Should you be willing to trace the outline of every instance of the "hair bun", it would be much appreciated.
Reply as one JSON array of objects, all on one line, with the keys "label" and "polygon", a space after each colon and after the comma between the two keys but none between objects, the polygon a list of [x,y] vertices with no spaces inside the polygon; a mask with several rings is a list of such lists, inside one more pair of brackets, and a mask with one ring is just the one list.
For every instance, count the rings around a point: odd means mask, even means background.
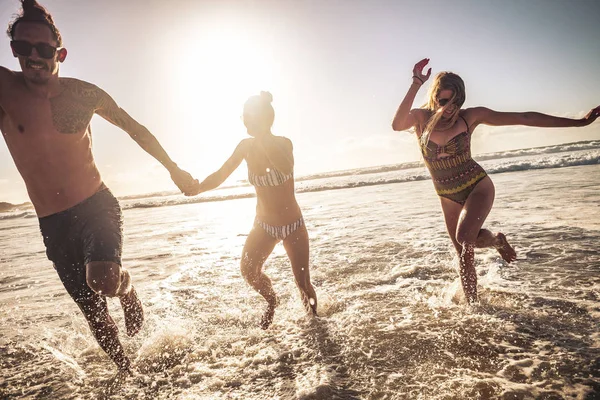
[{"label": "hair bun", "polygon": [[271,93],[267,91],[261,91],[260,94],[260,98],[267,103],[269,103],[269,104],[273,101],[273,97]]},{"label": "hair bun", "polygon": [[26,20],[34,21],[47,22],[53,24],[53,20],[51,16],[42,5],[41,5],[35,0],[21,0],[22,5],[23,15]]},{"label": "hair bun", "polygon": [[30,11],[33,9],[37,8],[38,5],[36,0],[21,0],[23,10],[26,12]]}]

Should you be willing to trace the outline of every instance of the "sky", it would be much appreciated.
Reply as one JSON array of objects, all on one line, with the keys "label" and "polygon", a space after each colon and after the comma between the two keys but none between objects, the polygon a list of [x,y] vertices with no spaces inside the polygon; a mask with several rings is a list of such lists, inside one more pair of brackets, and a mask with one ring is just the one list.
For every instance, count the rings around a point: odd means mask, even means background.
[{"label": "sky", "polygon": [[[537,111],[561,116],[581,117],[600,103],[600,3],[596,0],[434,0],[418,1],[390,0],[174,0],[168,1],[146,0],[48,0],[40,2],[52,13],[69,54],[59,73],[94,83],[109,93],[118,104],[156,136],[173,160],[200,180],[219,168],[246,134],[240,117],[244,100],[263,89],[273,93],[276,116],[273,133],[293,140],[296,175],[413,161],[420,157],[414,134],[391,131],[391,121],[411,82],[413,64],[427,56],[434,74],[443,70],[458,73],[465,81],[467,97],[464,107],[484,106],[501,111]],[[95,159],[104,180],[117,196],[176,189],[167,172],[125,133],[96,115],[92,121]],[[521,127],[478,127],[473,137],[473,154],[594,139],[600,139],[600,121],[586,128],[544,129]],[[16,203],[28,201],[25,187],[4,143],[0,145],[0,201]],[[9,38],[0,39],[0,65],[18,71],[19,67],[9,48]],[[0,22],[6,26],[21,4],[16,0],[0,0]],[[414,107],[424,104],[428,83],[418,93]],[[246,168],[241,166],[230,179],[244,179]]]}]

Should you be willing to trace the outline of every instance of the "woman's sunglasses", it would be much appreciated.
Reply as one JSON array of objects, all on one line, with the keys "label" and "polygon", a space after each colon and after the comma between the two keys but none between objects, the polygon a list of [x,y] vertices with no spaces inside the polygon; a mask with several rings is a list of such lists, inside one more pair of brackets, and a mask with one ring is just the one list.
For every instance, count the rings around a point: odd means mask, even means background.
[{"label": "woman's sunglasses", "polygon": [[441,106],[443,107],[446,106],[451,99],[447,98],[442,98],[444,99],[437,99],[437,103]]},{"label": "woman's sunglasses", "polygon": [[32,54],[32,50],[35,48],[38,54],[41,58],[48,59],[52,59],[55,55],[57,51],[62,48],[54,47],[45,43],[41,43],[33,44],[26,41],[14,40],[10,42],[12,48],[15,53],[19,55],[24,57],[28,57]]}]

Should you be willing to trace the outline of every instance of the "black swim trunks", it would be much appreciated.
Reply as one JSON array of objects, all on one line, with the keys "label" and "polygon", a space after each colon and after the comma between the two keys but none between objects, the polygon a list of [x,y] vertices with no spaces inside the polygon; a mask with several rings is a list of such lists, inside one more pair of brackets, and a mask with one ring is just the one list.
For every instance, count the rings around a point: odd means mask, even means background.
[{"label": "black swim trunks", "polygon": [[86,265],[93,261],[109,261],[121,265],[122,243],[122,213],[118,202],[109,189],[103,187],[100,191],[78,204],[66,210],[39,219],[40,228],[46,248],[47,257],[52,262],[66,290],[76,302],[82,303],[98,296],[86,283]]}]

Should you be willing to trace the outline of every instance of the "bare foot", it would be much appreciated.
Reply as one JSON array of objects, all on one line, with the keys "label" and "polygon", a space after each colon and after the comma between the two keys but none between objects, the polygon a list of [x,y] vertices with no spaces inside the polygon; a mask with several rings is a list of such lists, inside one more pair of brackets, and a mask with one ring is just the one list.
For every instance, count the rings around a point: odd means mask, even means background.
[{"label": "bare foot", "polygon": [[517,257],[515,251],[512,246],[511,247],[503,233],[497,233],[496,238],[498,243],[495,246],[502,258],[508,263],[515,261]]},{"label": "bare foot", "polygon": [[126,381],[128,377],[133,376],[133,373],[130,367],[126,367],[128,368],[123,368],[118,371],[107,383],[105,393],[106,396],[111,396],[117,393],[122,386],[123,386]]},{"label": "bare foot", "polygon": [[142,304],[138,297],[134,288],[132,287],[128,294],[127,294],[119,298],[124,312],[127,335],[131,337],[135,336],[140,330],[144,321],[144,314]]},{"label": "bare foot", "polygon": [[266,330],[272,324],[276,307],[279,305],[279,300],[277,297],[274,303],[269,303],[266,310],[261,319],[260,325],[263,330]]},{"label": "bare foot", "polygon": [[311,298],[309,298],[307,294],[302,294],[301,296],[304,307],[308,315],[317,316],[317,305],[315,299]]}]

